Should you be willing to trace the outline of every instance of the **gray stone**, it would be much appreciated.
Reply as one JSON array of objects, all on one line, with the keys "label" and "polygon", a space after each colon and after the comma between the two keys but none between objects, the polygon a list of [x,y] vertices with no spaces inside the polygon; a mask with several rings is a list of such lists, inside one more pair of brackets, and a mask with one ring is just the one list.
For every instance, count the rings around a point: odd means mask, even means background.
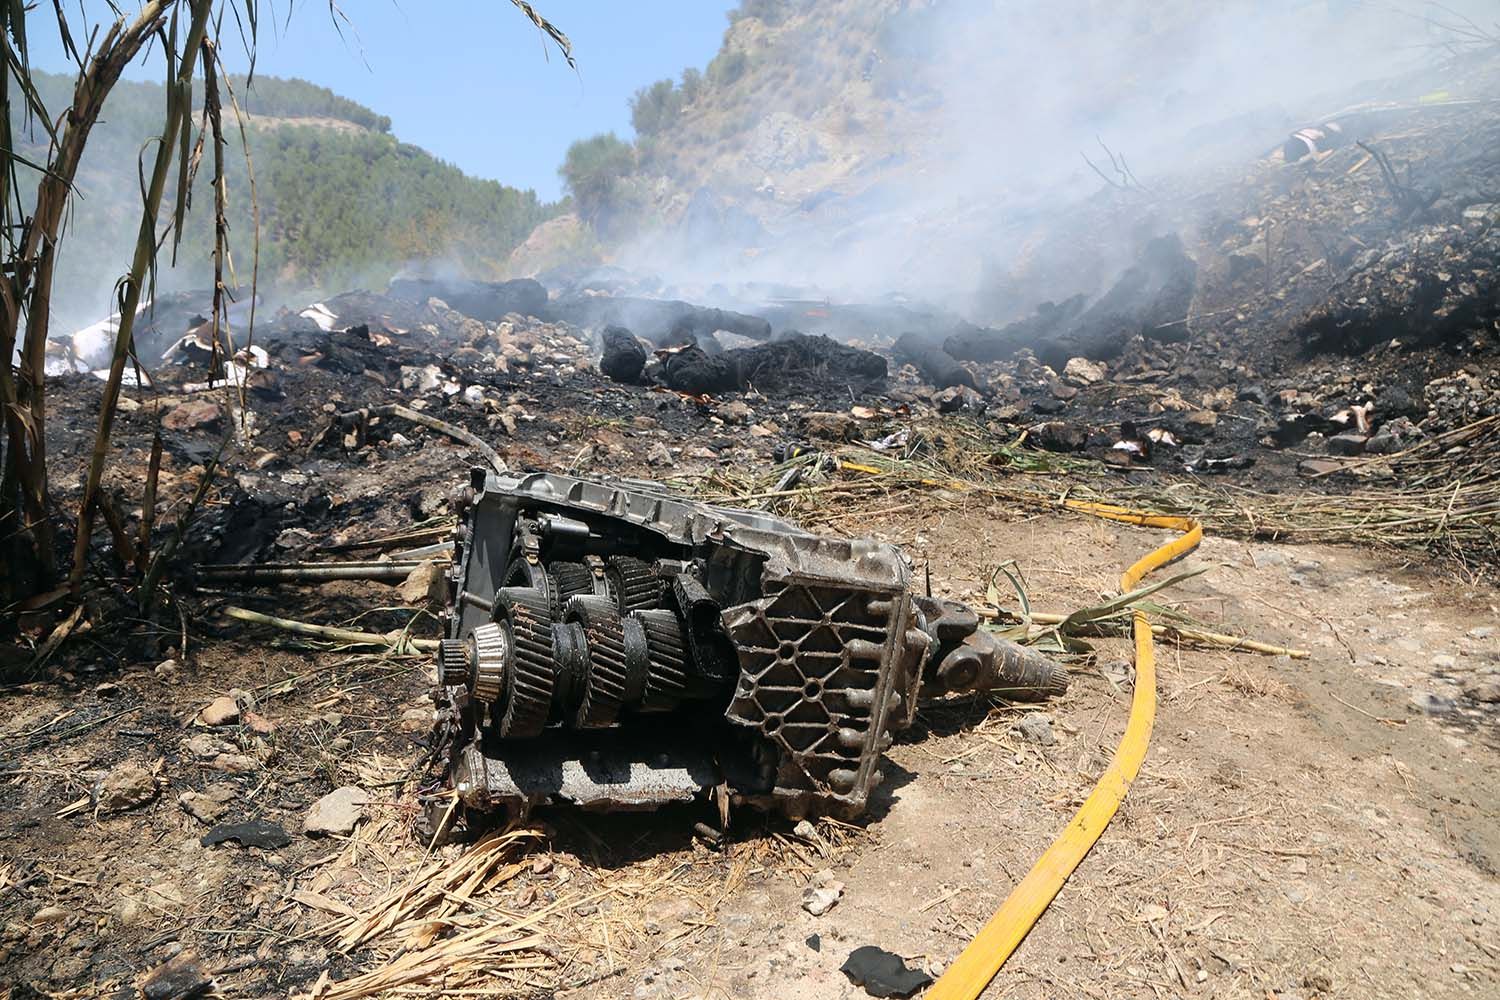
[{"label": "gray stone", "polygon": [[1076,357],[1068,360],[1064,367],[1063,376],[1067,381],[1080,386],[1087,386],[1103,381],[1107,375],[1107,366],[1102,362],[1091,361],[1082,357]]},{"label": "gray stone", "polygon": [[364,807],[370,800],[368,793],[355,786],[345,786],[326,795],[317,801],[308,812],[304,821],[304,832],[310,835],[346,835],[351,833],[364,814]]},{"label": "gray stone", "polygon": [[745,402],[735,400],[721,405],[717,411],[717,415],[727,424],[744,425],[750,423],[753,418],[753,413],[751,409]]},{"label": "gray stone", "polygon": [[1420,691],[1413,694],[1410,699],[1410,704],[1419,711],[1431,715],[1437,715],[1451,713],[1456,707],[1456,702],[1453,698],[1425,691]]},{"label": "gray stone", "polygon": [[1465,696],[1475,701],[1489,704],[1500,702],[1500,675],[1485,675],[1473,679],[1464,685],[1463,689]]},{"label": "gray stone", "polygon": [[1333,436],[1327,440],[1327,450],[1330,455],[1352,456],[1364,454],[1368,440],[1366,436],[1357,432],[1346,432]]},{"label": "gray stone", "polygon": [[664,442],[655,442],[648,450],[646,456],[647,462],[654,466],[670,466],[674,464],[670,449]]},{"label": "gray stone", "polygon": [[188,814],[203,823],[210,824],[216,822],[223,817],[229,806],[239,795],[239,789],[229,782],[219,782],[207,787],[201,792],[188,791],[179,796],[178,802]]},{"label": "gray stone", "polygon": [[1013,727],[1015,731],[1028,741],[1044,746],[1050,746],[1057,744],[1057,739],[1053,729],[1053,721],[1051,716],[1045,713],[1036,712],[1027,714]]},{"label": "gray stone", "polygon": [[212,769],[231,774],[242,774],[251,773],[259,769],[259,762],[254,758],[244,754],[224,753],[219,753],[212,760],[209,765]]}]

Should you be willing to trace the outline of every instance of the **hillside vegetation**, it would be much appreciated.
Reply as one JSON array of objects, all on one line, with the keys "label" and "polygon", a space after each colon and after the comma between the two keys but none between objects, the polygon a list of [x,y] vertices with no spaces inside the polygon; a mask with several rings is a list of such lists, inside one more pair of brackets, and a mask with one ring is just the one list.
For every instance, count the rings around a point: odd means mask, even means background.
[{"label": "hillside vegetation", "polygon": [[[437,260],[480,277],[502,276],[510,253],[540,223],[558,214],[559,206],[542,203],[533,192],[475,178],[390,134],[390,118],[308,82],[257,76],[247,93],[243,78],[230,81],[250,117],[247,130],[257,189],[261,224],[260,285],[262,296],[272,303],[360,286],[378,286],[412,262]],[[59,267],[53,322],[66,326],[91,322],[110,310],[112,285],[126,267],[139,223],[137,160],[161,126],[162,88],[152,83],[121,82],[112,95],[88,147],[79,176],[76,207],[66,232]],[[206,152],[195,187],[188,231],[178,252],[176,266],[159,279],[164,290],[212,286],[212,155]],[[226,106],[226,172],[231,199],[230,236],[235,269],[243,288],[248,288],[254,247],[248,168],[231,110]],[[60,75],[40,74],[40,90],[47,107],[56,114],[68,105],[72,80]],[[39,125],[22,121],[18,112],[12,131],[34,147],[47,137]]]}]

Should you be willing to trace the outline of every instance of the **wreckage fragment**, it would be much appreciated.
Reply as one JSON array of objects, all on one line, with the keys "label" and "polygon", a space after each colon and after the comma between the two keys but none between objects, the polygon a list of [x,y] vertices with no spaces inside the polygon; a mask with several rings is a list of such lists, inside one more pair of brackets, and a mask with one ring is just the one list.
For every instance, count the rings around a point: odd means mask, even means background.
[{"label": "wreckage fragment", "polygon": [[820,536],[768,515],[691,502],[644,483],[601,483],[548,474],[500,475],[476,470],[456,546],[454,593],[438,658],[439,745],[446,748],[448,778],[467,807],[524,809],[542,802],[568,802],[592,808],[650,808],[725,785],[735,801],[801,816],[815,810],[857,815],[881,781],[881,754],[914,717],[919,694],[993,690],[1022,701],[1064,692],[1067,674],[1049,659],[980,630],[977,615],[964,605],[913,595],[910,566],[897,548],[881,542]]}]

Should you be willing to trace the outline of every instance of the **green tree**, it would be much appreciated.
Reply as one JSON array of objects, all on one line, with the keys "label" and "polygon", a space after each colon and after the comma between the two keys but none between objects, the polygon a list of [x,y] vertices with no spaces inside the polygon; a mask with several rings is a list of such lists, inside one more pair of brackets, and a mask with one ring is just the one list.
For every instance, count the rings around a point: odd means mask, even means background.
[{"label": "green tree", "polygon": [[635,164],[635,151],[631,145],[610,132],[575,142],[568,149],[564,163],[559,172],[581,218],[600,231],[608,229],[621,219],[629,199],[628,178]]}]

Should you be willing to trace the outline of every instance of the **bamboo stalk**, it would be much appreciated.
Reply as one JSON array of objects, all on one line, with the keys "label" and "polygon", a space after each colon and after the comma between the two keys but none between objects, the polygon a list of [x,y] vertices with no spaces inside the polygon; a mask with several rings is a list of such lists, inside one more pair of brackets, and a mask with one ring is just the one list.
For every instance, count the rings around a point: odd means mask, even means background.
[{"label": "bamboo stalk", "polygon": [[[133,328],[148,270],[152,267],[156,250],[156,225],[179,134],[191,113],[193,72],[212,10],[212,0],[191,0],[189,26],[175,78],[167,82],[168,109],[142,211],[141,224],[130,272],[121,282],[120,319],[78,517],[73,564],[68,582],[76,589],[81,582],[87,562],[96,497],[110,441],[126,361],[132,346]],[[173,49],[167,44],[169,69],[174,64]]]},{"label": "bamboo stalk", "polygon": [[[1177,625],[1152,624],[1153,635],[1167,635],[1207,644],[1226,647],[1232,650],[1239,649],[1271,655],[1284,655],[1294,659],[1306,659],[1311,655],[1308,650],[1275,645],[1243,637]],[[1029,617],[1035,623],[1045,625],[1060,625],[1068,619],[1067,615],[1054,613],[1032,612]],[[1000,612],[987,608],[976,609],[980,616],[992,620],[1001,617]]]},{"label": "bamboo stalk", "polygon": [[350,644],[382,646],[389,647],[396,653],[436,651],[440,640],[408,637],[402,630],[380,634],[320,625],[277,617],[234,606],[226,606],[223,610],[228,617],[254,624],[266,625],[286,631]]}]

